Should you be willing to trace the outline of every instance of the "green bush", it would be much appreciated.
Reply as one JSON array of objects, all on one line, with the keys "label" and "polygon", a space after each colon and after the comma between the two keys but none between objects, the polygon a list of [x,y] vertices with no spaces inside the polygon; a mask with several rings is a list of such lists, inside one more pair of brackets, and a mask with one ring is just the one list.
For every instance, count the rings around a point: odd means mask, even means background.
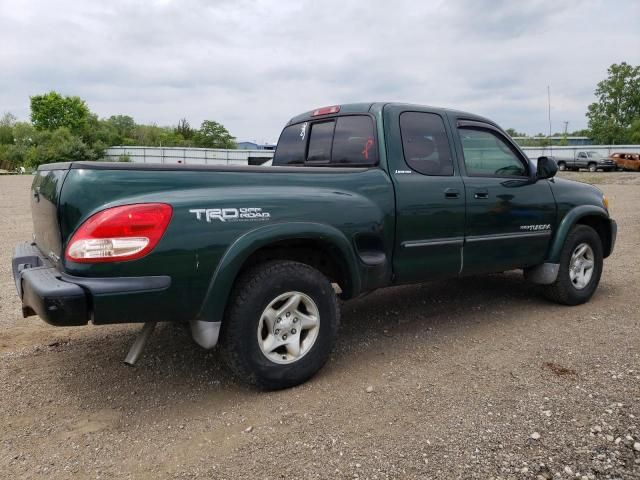
[{"label": "green bush", "polygon": [[34,145],[26,151],[26,165],[30,167],[35,168],[42,164],[69,161],[94,160],[97,158],[95,152],[84,143],[80,137],[72,134],[67,127],[61,127],[53,131],[38,131],[33,140]]}]

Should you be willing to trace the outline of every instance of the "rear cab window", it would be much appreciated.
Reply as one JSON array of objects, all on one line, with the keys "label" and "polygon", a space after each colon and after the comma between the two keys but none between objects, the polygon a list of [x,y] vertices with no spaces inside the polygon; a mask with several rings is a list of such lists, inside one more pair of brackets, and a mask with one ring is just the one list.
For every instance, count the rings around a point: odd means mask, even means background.
[{"label": "rear cab window", "polygon": [[335,123],[334,121],[329,121],[327,122],[320,122],[312,124],[309,141],[306,162],[309,163],[329,163],[331,160],[331,152]]},{"label": "rear cab window", "polygon": [[378,149],[375,134],[374,120],[368,115],[346,115],[333,118],[299,123],[286,127],[282,133],[274,157],[273,166],[287,166],[306,165],[310,166],[363,167],[378,165]]},{"label": "rear cab window", "polygon": [[280,136],[274,156],[273,165],[288,165],[303,164],[305,159],[308,122],[287,127],[282,131]]}]

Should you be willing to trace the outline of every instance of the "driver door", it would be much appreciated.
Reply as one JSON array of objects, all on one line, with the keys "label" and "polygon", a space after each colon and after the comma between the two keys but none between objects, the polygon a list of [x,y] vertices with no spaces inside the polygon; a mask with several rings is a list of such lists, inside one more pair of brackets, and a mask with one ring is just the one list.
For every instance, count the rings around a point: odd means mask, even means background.
[{"label": "driver door", "polygon": [[507,136],[494,126],[483,122],[458,120],[456,124],[458,149],[463,170],[466,204],[465,227],[465,240],[463,250],[463,274],[473,274],[495,272],[535,265],[544,262],[552,231],[555,227],[556,207],[548,180],[531,181],[534,174],[533,166]]}]

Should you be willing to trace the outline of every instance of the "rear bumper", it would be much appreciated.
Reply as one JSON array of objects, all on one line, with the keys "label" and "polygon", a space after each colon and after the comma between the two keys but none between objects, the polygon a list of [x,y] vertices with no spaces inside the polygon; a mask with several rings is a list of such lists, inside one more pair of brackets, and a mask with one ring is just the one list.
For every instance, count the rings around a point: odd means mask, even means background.
[{"label": "rear bumper", "polygon": [[98,324],[151,321],[152,308],[144,308],[171,286],[171,278],[167,276],[90,278],[70,276],[59,271],[40,251],[34,244],[23,243],[16,246],[13,254],[12,263],[13,276],[17,291],[22,303],[22,310],[25,317],[37,314],[47,323],[57,326],[67,326],[86,325],[90,320]]}]

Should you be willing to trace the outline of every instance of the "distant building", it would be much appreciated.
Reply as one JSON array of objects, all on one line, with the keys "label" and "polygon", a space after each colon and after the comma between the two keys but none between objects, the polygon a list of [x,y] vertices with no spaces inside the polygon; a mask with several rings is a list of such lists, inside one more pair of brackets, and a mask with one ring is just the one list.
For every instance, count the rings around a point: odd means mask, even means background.
[{"label": "distant building", "polygon": [[271,151],[275,150],[276,146],[275,144],[260,144],[253,142],[245,141],[243,142],[237,142],[237,148],[241,150],[271,150]]}]

